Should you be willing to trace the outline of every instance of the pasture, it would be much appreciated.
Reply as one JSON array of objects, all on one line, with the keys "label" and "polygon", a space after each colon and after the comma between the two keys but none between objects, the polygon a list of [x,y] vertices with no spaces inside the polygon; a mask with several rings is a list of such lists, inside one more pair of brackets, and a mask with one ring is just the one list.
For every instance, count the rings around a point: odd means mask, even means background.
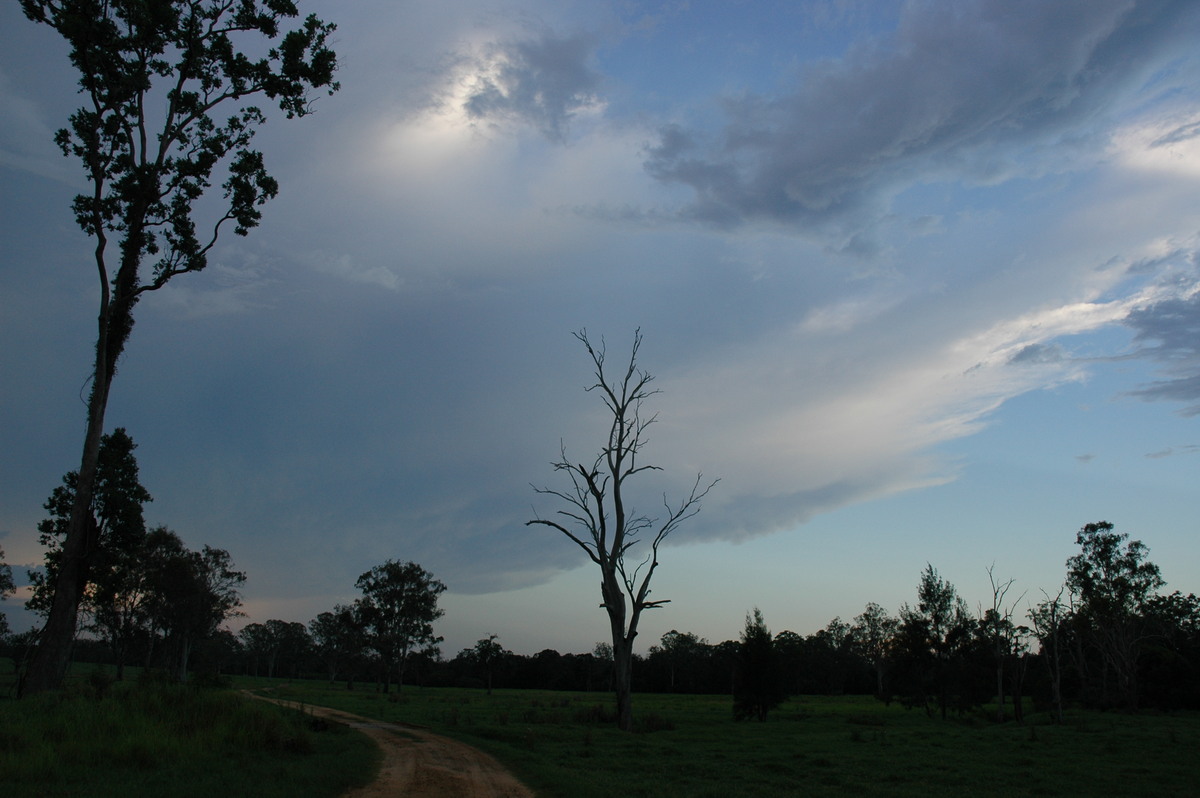
[{"label": "pasture", "polygon": [[[383,695],[362,684],[354,692],[318,681],[282,681],[242,677],[234,685],[308,705],[329,706],[380,720],[420,725],[483,749],[500,760],[539,795],[548,798],[786,796],[1191,796],[1200,784],[1200,712],[1126,714],[1073,711],[1059,727],[1037,712],[1022,725],[993,723],[987,710],[945,721],[866,697],[795,697],[776,710],[766,723],[733,722],[729,696],[640,694],[635,697],[636,734],[621,734],[613,725],[611,696],[604,693],[464,689],[410,687]],[[378,753],[364,736],[335,724],[315,724],[303,713],[248,700],[233,690],[189,688],[135,681],[113,684],[98,670],[78,674],[67,691],[17,702],[0,682],[0,794],[15,796],[190,796],[233,795],[330,797],[373,778]]]},{"label": "pasture", "polygon": [[1024,725],[993,723],[987,711],[945,721],[867,697],[799,697],[789,700],[764,723],[732,721],[730,696],[638,694],[634,700],[637,734],[620,734],[612,724],[612,700],[608,694],[497,690],[490,696],[481,690],[405,687],[401,693],[378,694],[365,685],[353,691],[313,681],[275,685],[272,696],[334,707],[381,720],[417,724],[477,746],[495,756],[540,795],[587,798],[647,796],[898,796],[1195,795],[1200,783],[1200,713],[1138,714],[1071,712],[1062,726],[1051,725],[1048,716],[1036,712]]},{"label": "pasture", "polygon": [[123,798],[170,796],[177,798],[249,795],[283,798],[327,798],[369,781],[377,768],[378,750],[365,736],[337,724],[316,723],[298,712],[255,701],[228,689],[196,688],[150,681],[113,683],[105,668],[83,672],[78,667],[66,690],[15,700],[12,679],[0,679],[0,796]]}]

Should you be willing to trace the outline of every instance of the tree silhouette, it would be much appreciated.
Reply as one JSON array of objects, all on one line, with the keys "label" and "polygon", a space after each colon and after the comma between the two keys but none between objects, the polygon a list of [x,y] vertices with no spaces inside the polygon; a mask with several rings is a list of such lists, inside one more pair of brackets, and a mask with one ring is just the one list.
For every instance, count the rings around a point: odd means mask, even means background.
[{"label": "tree silhouette", "polygon": [[[1111,522],[1088,523],[1077,532],[1076,541],[1082,551],[1067,560],[1068,571],[1066,584],[1077,604],[1075,615],[1078,629],[1091,643],[1100,656],[1103,669],[1110,669],[1116,678],[1119,701],[1131,710],[1138,706],[1137,670],[1144,642],[1153,630],[1145,617],[1146,605],[1164,584],[1158,566],[1147,560],[1148,548],[1139,540],[1130,541],[1128,535],[1116,533]],[[1108,682],[1101,680],[1102,691]]]},{"label": "tree silhouette", "polygon": [[357,603],[359,616],[366,631],[368,643],[380,657],[385,676],[385,692],[394,667],[397,675],[399,688],[403,687],[405,668],[410,655],[441,642],[441,638],[434,635],[432,624],[445,613],[437,607],[438,597],[447,587],[414,562],[399,563],[389,560],[360,576],[355,585],[363,594]]},{"label": "tree silhouette", "polygon": [[[611,379],[607,373],[605,345],[593,347],[584,329],[574,335],[585,347],[593,363],[595,382],[586,390],[599,392],[611,420],[606,441],[590,465],[569,461],[564,445],[553,469],[567,473],[570,485],[563,489],[535,488],[537,493],[557,497],[565,507],[557,512],[558,520],[536,518],[526,523],[544,525],[560,532],[585,551],[601,572],[601,605],[607,612],[611,629],[618,728],[632,731],[632,664],[633,646],[642,612],[669,602],[651,599],[650,583],[658,566],[659,547],[679,525],[699,512],[701,501],[716,481],[702,487],[702,476],[698,474],[688,496],[674,507],[664,499],[666,514],[661,520],[638,514],[630,507],[626,483],[633,477],[659,467],[638,462],[646,441],[645,432],[657,417],[643,415],[643,403],[657,392],[648,387],[654,377],[637,367],[637,359],[642,340],[641,330],[636,331],[629,361],[618,377]],[[649,538],[649,550],[638,563],[626,556],[642,541],[643,533]]]},{"label": "tree silhouette", "polygon": [[771,633],[764,621],[761,611],[755,607],[753,614],[747,613],[744,630],[741,635],[734,675],[734,716],[736,720],[753,719],[761,722],[766,721],[769,711],[784,701],[786,697],[778,656]]},{"label": "tree silhouette", "polygon": [[[102,437],[88,522],[89,534],[75,576],[81,609],[88,619],[87,628],[100,633],[116,652],[117,678],[122,680],[127,657],[133,644],[148,631],[147,609],[149,602],[145,549],[147,535],[142,506],[153,499],[139,481],[139,469],[134,452],[137,446],[123,427]],[[78,472],[68,472],[43,506],[51,515],[38,525],[40,543],[46,547],[43,570],[30,572],[32,591],[26,607],[44,617],[50,614],[57,590],[78,482]]]},{"label": "tree silhouette", "polygon": [[[111,384],[134,323],[133,308],[144,295],[160,289],[176,276],[202,270],[221,230],[230,223],[240,236],[259,223],[261,205],[276,195],[279,185],[265,170],[262,154],[249,146],[266,115],[248,102],[257,95],[275,101],[288,118],[310,113],[309,89],[321,87],[334,91],[335,54],[325,44],[334,27],[312,16],[280,38],[280,24],[299,16],[291,0],[240,0],[236,2],[197,2],[193,0],[19,0],[27,19],[53,27],[67,41],[85,102],[54,137],[62,152],[81,161],[88,186],[72,203],[76,222],[95,241],[94,264],[101,284],[96,343],[81,460],[49,614],[22,690],[28,694],[59,687],[65,675],[76,625],[92,528],[90,524],[100,445]],[[201,203],[220,164],[226,167],[222,201],[211,216],[211,203]],[[257,35],[271,43],[260,58],[239,50],[238,45]],[[224,122],[214,117],[221,108],[232,112]],[[142,273],[146,258],[154,259],[149,274]],[[115,239],[115,254],[109,252],[110,236]]]},{"label": "tree silhouette", "polygon": [[[0,547],[0,601],[13,594],[15,587],[10,566],[4,562],[4,556],[3,549]],[[9,634],[9,627],[5,613],[0,612],[0,641]]]}]

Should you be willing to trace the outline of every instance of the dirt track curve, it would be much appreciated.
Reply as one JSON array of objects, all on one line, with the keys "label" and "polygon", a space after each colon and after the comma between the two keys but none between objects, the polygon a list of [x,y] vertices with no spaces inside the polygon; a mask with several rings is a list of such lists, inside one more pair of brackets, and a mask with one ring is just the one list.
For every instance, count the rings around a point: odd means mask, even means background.
[{"label": "dirt track curve", "polygon": [[253,697],[290,707],[301,708],[307,713],[358,728],[373,739],[384,754],[379,776],[370,785],[346,792],[342,798],[389,798],[393,796],[414,796],[421,798],[533,798],[534,794],[491,756],[466,744],[430,732],[424,728],[395,723],[387,723],[332,709],[259,696]]}]

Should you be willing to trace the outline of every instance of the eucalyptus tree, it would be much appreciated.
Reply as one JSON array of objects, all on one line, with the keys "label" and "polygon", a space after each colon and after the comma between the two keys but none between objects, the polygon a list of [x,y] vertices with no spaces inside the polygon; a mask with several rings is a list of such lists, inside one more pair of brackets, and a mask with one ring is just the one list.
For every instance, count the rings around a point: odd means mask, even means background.
[{"label": "eucalyptus tree", "polygon": [[[1077,534],[1076,539],[1081,551],[1068,559],[1066,585],[1076,605],[1075,617],[1077,628],[1082,631],[1100,657],[1102,670],[1110,670],[1115,677],[1119,702],[1134,710],[1138,703],[1138,665],[1146,642],[1155,631],[1147,617],[1146,608],[1164,583],[1158,566],[1148,560],[1148,548],[1139,540],[1130,540],[1128,535],[1115,532],[1114,525],[1108,522],[1086,524]],[[1101,679],[1102,700],[1106,701],[1107,679]]]},{"label": "eucalyptus tree", "polygon": [[[335,90],[336,55],[325,43],[334,28],[313,15],[285,34],[280,28],[300,15],[290,0],[19,0],[27,19],[54,28],[67,42],[84,102],[54,139],[65,155],[79,159],[88,189],[73,199],[74,220],[94,242],[93,260],[99,283],[98,320],[81,460],[50,611],[24,685],[26,694],[60,687],[65,674],[80,601],[99,451],[112,381],[134,324],[133,309],[144,295],[162,288],[177,275],[202,271],[221,231],[230,226],[243,236],[261,219],[260,206],[278,193],[278,183],[265,169],[263,155],[249,145],[267,115],[252,103],[257,96],[275,102],[289,119],[311,112],[311,89]],[[221,202],[204,201],[219,166],[225,171]]]},{"label": "eucalyptus tree", "polygon": [[[595,381],[587,390],[599,393],[610,420],[607,437],[591,463],[571,461],[561,445],[559,460],[553,463],[554,471],[565,473],[569,484],[563,488],[535,488],[536,493],[556,498],[562,506],[554,518],[535,517],[526,524],[552,527],[580,547],[601,571],[601,606],[608,614],[612,643],[618,728],[632,732],[632,648],[643,611],[662,606],[670,600],[651,600],[650,583],[659,564],[659,547],[684,522],[699,513],[701,501],[716,482],[704,484],[699,473],[688,495],[673,507],[664,497],[665,515],[657,519],[637,513],[631,505],[628,483],[635,476],[661,468],[639,461],[646,442],[646,432],[657,416],[644,414],[643,404],[658,391],[649,388],[654,377],[638,367],[637,359],[642,340],[641,330],[636,331],[629,362],[612,378],[606,370],[606,350],[603,342],[597,348],[589,339],[585,329],[573,334],[584,346],[592,362]],[[649,550],[639,559],[628,556],[644,538],[649,539]]]},{"label": "eucalyptus tree", "polygon": [[406,666],[411,656],[436,646],[442,639],[433,633],[433,623],[445,613],[437,605],[439,596],[447,587],[417,563],[388,561],[360,575],[355,586],[363,593],[356,603],[357,615],[364,629],[367,643],[379,655],[384,673],[385,692],[394,668],[398,679],[398,686],[402,688]]}]

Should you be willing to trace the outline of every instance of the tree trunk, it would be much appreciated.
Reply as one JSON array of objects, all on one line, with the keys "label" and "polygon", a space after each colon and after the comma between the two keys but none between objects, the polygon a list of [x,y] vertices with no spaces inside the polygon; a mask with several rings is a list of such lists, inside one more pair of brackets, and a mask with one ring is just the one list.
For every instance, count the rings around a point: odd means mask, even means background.
[{"label": "tree trunk", "polygon": [[87,562],[96,541],[92,539],[96,533],[92,505],[108,390],[104,364],[104,347],[98,345],[96,382],[89,400],[88,424],[68,530],[64,541],[50,611],[21,688],[22,696],[61,688],[67,673],[77,624],[79,606],[87,580]]},{"label": "tree trunk", "polygon": [[614,687],[617,705],[617,726],[622,731],[631,732],[633,728],[631,679],[632,673],[632,643],[627,642],[622,635],[619,641],[614,639]]},{"label": "tree trunk", "polygon": [[191,646],[190,636],[186,634],[181,637],[180,646],[179,682],[186,684],[188,679],[188,664],[190,656]]},{"label": "tree trunk", "polygon": [[1000,723],[1004,721],[1004,705],[1005,701],[1004,684],[1004,672],[1003,659],[998,656],[996,671],[997,701],[996,721]]}]

